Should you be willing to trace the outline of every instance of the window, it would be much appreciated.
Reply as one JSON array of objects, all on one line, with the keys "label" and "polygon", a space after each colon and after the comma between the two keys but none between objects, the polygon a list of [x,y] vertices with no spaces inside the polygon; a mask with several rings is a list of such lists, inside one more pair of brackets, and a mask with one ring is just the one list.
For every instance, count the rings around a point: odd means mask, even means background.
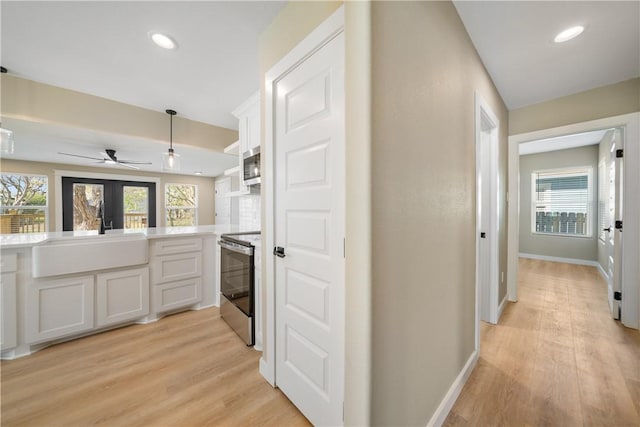
[{"label": "window", "polygon": [[197,193],[197,186],[192,184],[166,184],[165,198],[166,216],[166,226],[193,226],[197,225],[197,210],[198,206]]},{"label": "window", "polygon": [[115,180],[96,178],[62,177],[63,223],[63,230],[97,230],[100,226],[100,221],[97,217],[98,213],[98,205],[102,203],[104,224],[106,229],[140,229],[156,226],[156,192],[155,183],[134,181]]},{"label": "window", "polygon": [[561,170],[536,171],[532,173],[532,232],[546,234],[589,237],[592,233],[591,226],[592,184],[592,169],[587,167]]},{"label": "window", "polygon": [[34,233],[47,231],[48,181],[46,176],[15,174],[1,174],[0,179],[1,183],[0,228],[0,233],[4,234],[15,233]]}]

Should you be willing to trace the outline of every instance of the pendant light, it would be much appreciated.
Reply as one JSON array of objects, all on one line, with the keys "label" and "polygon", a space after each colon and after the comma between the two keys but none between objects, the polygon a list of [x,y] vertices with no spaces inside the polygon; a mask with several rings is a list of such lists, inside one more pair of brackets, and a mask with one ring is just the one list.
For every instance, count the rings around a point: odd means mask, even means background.
[{"label": "pendant light", "polygon": [[[1,136],[0,143],[0,154],[12,154],[14,151],[14,145],[13,132],[10,130],[4,128],[3,129],[0,122],[0,132]],[[0,73],[4,74],[7,73],[7,68],[0,66]]]},{"label": "pendant light", "polygon": [[168,150],[168,152],[163,154],[163,159],[162,163],[164,171],[180,171],[180,155],[176,154],[173,149],[172,142],[172,135],[173,131],[172,124],[173,116],[177,114],[176,111],[167,108],[166,113],[170,115],[170,147]]}]

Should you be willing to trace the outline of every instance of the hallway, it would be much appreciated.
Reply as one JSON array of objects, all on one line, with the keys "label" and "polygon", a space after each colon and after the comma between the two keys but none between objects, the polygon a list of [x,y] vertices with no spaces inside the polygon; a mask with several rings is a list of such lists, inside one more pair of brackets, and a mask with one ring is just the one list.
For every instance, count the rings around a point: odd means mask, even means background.
[{"label": "hallway", "polygon": [[519,302],[508,304],[498,325],[481,324],[481,354],[477,365],[445,422],[444,426],[493,425],[517,426],[528,425],[576,426],[581,425],[606,426],[640,426],[640,332],[624,327],[609,316],[606,285],[596,268],[521,258],[519,262]]}]

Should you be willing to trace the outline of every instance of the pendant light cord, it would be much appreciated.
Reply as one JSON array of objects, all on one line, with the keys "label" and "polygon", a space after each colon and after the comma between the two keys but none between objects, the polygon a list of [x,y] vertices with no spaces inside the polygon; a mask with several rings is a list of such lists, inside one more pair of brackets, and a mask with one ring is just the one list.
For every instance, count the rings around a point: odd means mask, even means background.
[{"label": "pendant light cord", "polygon": [[165,112],[170,115],[170,152],[173,152],[172,142],[173,130],[172,122],[173,120],[173,116],[177,114],[177,112],[173,110],[169,109],[168,108]]}]

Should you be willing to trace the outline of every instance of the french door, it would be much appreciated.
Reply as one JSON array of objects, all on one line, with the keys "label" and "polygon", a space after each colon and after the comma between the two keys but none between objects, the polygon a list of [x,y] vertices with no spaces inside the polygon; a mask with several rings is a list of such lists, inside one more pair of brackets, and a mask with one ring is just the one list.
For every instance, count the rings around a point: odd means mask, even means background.
[{"label": "french door", "polygon": [[104,220],[106,229],[132,229],[152,227],[156,227],[156,194],[155,183],[85,178],[62,177],[63,231],[94,230],[99,228],[99,222],[96,221],[98,204],[102,201],[104,208]]}]

